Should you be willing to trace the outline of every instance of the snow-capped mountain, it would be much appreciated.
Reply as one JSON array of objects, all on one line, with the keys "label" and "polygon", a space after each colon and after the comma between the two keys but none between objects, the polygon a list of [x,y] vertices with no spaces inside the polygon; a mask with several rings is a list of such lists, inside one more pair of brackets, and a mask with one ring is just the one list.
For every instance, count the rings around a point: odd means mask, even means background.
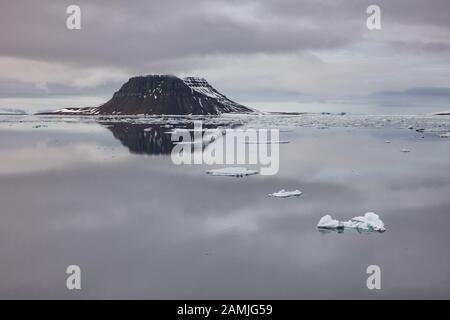
[{"label": "snow-capped mountain", "polygon": [[256,110],[246,107],[229,99],[215,89],[203,78],[188,77],[183,79],[170,75],[149,75],[130,78],[113,96],[111,99],[101,106],[92,108],[66,108],[57,110],[50,114],[94,115],[124,115],[153,114],[158,115],[162,114],[173,115],[216,115],[224,113],[257,113]]},{"label": "snow-capped mountain", "polygon": [[175,76],[169,75],[149,75],[130,78],[113,96],[111,99],[101,106],[87,109],[83,108],[69,108],[57,110],[55,113],[62,114],[127,115],[149,114],[162,115],[160,114],[175,115],[215,115],[225,113],[255,113],[256,111],[235,102],[229,99],[211,86],[205,79],[192,77],[181,79]]},{"label": "snow-capped mountain", "polygon": [[190,77],[183,79],[174,76],[166,75],[151,75],[149,76],[132,78],[122,86],[120,90],[114,94],[113,98],[96,110],[97,114],[172,114],[179,115],[192,114],[199,115],[229,113],[247,113],[255,111],[230,100],[213,88],[205,79]]}]

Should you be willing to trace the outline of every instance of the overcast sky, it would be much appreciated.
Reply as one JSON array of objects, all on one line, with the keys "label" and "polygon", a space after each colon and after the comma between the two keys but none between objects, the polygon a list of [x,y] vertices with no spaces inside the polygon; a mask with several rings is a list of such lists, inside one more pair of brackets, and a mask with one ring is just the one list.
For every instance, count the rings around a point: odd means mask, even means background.
[{"label": "overcast sky", "polygon": [[[29,110],[53,109],[60,106],[95,105],[106,100],[131,76],[157,73],[201,76],[230,98],[260,109],[289,110],[313,106],[322,112],[321,105],[373,105],[411,107],[423,106],[424,112],[450,108],[450,0],[260,0],[200,0],[84,1],[78,0],[64,1],[0,0],[0,108],[17,107]],[[371,3],[381,6],[382,30],[368,30],[366,26],[366,9]],[[66,7],[74,3],[81,7],[81,30],[67,30],[66,25]]]}]

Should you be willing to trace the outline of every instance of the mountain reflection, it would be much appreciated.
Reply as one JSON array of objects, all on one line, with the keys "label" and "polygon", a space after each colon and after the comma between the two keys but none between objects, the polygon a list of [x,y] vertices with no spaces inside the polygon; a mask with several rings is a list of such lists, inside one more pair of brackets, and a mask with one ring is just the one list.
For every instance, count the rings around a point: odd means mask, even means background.
[{"label": "mountain reflection", "polygon": [[102,124],[112,132],[114,137],[120,141],[124,146],[128,148],[131,153],[148,154],[169,154],[174,146],[174,144],[171,140],[170,129],[154,124],[142,124],[120,123],[108,123]]},{"label": "mountain reflection", "polygon": [[[158,155],[170,154],[176,144],[171,139],[171,134],[173,130],[193,130],[193,124],[179,125],[175,127],[158,124],[138,124],[122,122],[118,123],[100,123],[110,130],[115,138],[119,140],[124,146],[128,148],[131,153]],[[219,126],[203,125],[203,130],[208,129],[215,129]],[[225,129],[224,125],[219,128]],[[229,126],[230,128],[237,126]]]}]

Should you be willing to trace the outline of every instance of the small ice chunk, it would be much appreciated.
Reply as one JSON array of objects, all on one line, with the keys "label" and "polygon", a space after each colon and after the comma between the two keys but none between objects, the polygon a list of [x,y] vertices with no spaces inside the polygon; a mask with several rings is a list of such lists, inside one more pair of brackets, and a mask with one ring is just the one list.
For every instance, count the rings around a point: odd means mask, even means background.
[{"label": "small ice chunk", "polygon": [[291,142],[287,140],[262,140],[260,141],[246,141],[243,143],[248,144],[287,144]]},{"label": "small ice chunk", "polygon": [[324,215],[319,221],[317,226],[318,228],[329,229],[337,229],[340,225],[339,221],[334,219],[329,215]]},{"label": "small ice chunk", "polygon": [[444,133],[439,136],[442,138],[450,138],[450,132],[446,132],[448,133]]},{"label": "small ice chunk", "polygon": [[179,145],[200,145],[204,143],[202,140],[196,140],[192,141],[186,141],[174,142],[174,144]]},{"label": "small ice chunk", "polygon": [[383,221],[380,219],[378,215],[372,212],[368,212],[363,216],[359,216],[355,217],[348,221],[343,223],[345,228],[350,228],[365,231],[372,231],[383,232],[387,229],[385,229]]},{"label": "small ice chunk", "polygon": [[303,193],[299,190],[287,191],[284,189],[283,189],[279,191],[274,193],[269,194],[268,196],[273,197],[282,198],[286,198],[294,196],[299,196]]},{"label": "small ice chunk", "polygon": [[230,168],[226,168],[207,170],[206,173],[208,174],[216,176],[225,176],[240,177],[252,175],[259,173],[255,170],[251,170],[243,167],[228,167]]},{"label": "small ice chunk", "polygon": [[384,142],[387,144],[390,144],[392,142],[388,140]]},{"label": "small ice chunk", "polygon": [[378,215],[372,212],[368,212],[363,216],[358,216],[344,222],[340,222],[334,219],[329,215],[327,215],[321,218],[317,226],[318,228],[335,230],[350,229],[359,231],[372,232],[382,232],[386,231],[383,221],[379,217]]},{"label": "small ice chunk", "polygon": [[401,152],[406,153],[408,153],[412,151],[409,149],[405,148],[401,150]]}]

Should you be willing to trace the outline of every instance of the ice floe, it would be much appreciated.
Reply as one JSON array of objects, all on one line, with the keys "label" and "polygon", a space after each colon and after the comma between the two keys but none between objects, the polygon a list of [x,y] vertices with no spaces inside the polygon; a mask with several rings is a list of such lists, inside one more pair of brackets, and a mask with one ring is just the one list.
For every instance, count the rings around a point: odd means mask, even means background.
[{"label": "ice floe", "polygon": [[406,153],[412,152],[410,151],[412,150],[408,149],[405,148],[401,150],[401,152]]},{"label": "ice floe", "polygon": [[228,167],[230,168],[226,168],[207,170],[206,173],[208,174],[216,176],[225,176],[238,177],[242,177],[256,174],[259,172],[255,170],[251,170],[244,167]]},{"label": "ice floe", "polygon": [[291,142],[287,140],[273,140],[275,141],[269,140],[263,140],[259,141],[246,141],[242,143],[249,144],[286,144]]},{"label": "ice floe", "polygon": [[330,215],[325,215],[320,219],[318,224],[317,226],[318,228],[329,229],[333,229],[331,230],[338,229],[341,225],[343,229],[343,227],[341,223],[337,220],[333,219]]},{"label": "ice floe", "polygon": [[[425,132],[432,132],[439,135],[450,131],[450,117],[434,115],[358,115],[354,114],[338,115],[323,115],[320,113],[303,113],[287,116],[285,115],[269,114],[256,117],[247,115],[229,114],[224,114],[220,117],[212,116],[190,115],[164,115],[160,116],[154,115],[136,115],[132,116],[124,115],[113,115],[107,116],[95,114],[78,117],[77,121],[85,123],[89,123],[106,122],[110,123],[155,124],[179,128],[189,128],[194,120],[202,120],[205,126],[227,128],[239,128],[243,130],[250,128],[287,128],[291,129],[295,127],[322,128],[334,128],[338,127],[349,128],[353,127],[358,128],[406,128],[411,127],[425,129]],[[61,122],[62,117],[55,115],[29,115],[21,118],[20,121],[28,123],[43,122]],[[17,119],[9,116],[1,116],[0,122],[17,122]],[[66,107],[65,114],[73,114],[73,110],[69,110]],[[170,129],[166,131],[170,133]]]},{"label": "ice floe", "polygon": [[330,215],[326,215],[321,218],[316,226],[320,229],[342,231],[345,229],[351,229],[356,230],[362,232],[382,232],[386,231],[383,221],[379,217],[378,215],[372,212],[368,212],[363,216],[358,216],[351,219],[347,221],[340,221],[333,219]]},{"label": "ice floe", "polygon": [[294,196],[299,196],[303,193],[299,190],[287,191],[284,189],[280,190],[280,191],[269,194],[267,195],[271,197],[282,198],[286,198]]}]

